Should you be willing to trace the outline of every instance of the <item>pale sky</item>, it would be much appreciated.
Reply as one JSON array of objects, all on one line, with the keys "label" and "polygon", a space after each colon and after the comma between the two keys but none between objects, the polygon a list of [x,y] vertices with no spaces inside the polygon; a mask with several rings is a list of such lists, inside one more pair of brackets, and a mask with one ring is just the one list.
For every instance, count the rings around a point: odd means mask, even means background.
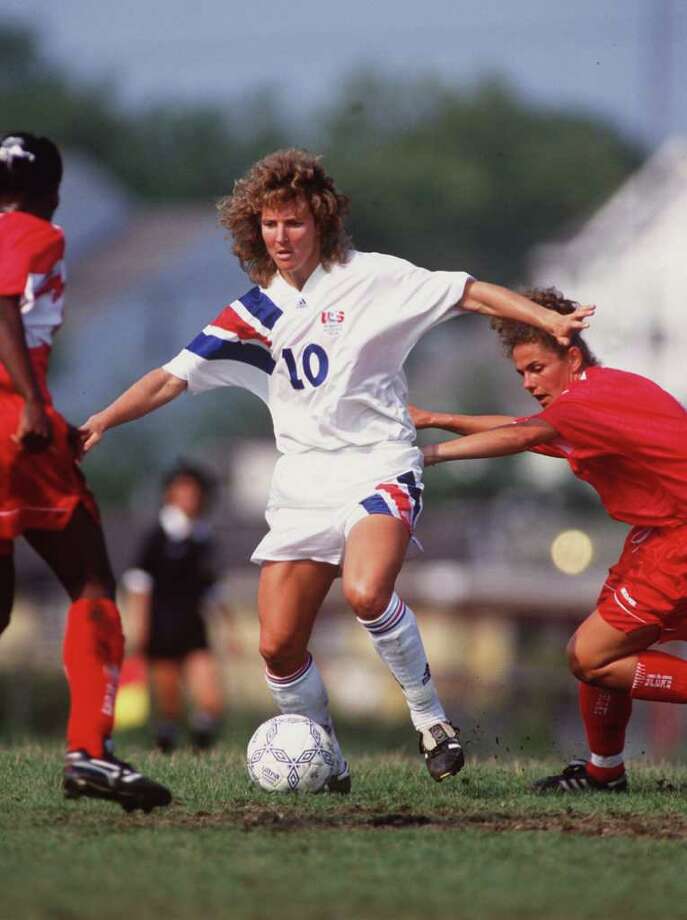
[{"label": "pale sky", "polygon": [[113,81],[123,102],[137,105],[164,100],[232,101],[267,85],[290,112],[305,115],[326,100],[344,78],[362,66],[406,77],[429,73],[457,86],[466,86],[486,74],[503,74],[521,93],[539,103],[601,113],[631,135],[652,145],[667,134],[687,132],[687,4],[682,0],[576,0],[575,4],[554,0],[433,0],[423,3],[400,0],[355,0],[334,4],[321,0],[246,0],[117,0],[1,0],[0,13],[34,25],[43,37],[45,49],[75,76]]}]

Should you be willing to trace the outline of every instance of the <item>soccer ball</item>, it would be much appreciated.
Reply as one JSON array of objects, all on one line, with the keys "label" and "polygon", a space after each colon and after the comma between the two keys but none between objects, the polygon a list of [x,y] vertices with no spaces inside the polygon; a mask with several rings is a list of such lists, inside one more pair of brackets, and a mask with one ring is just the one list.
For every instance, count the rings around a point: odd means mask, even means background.
[{"label": "soccer ball", "polygon": [[289,714],[273,717],[259,726],[250,740],[247,749],[247,768],[252,781],[264,790],[278,792],[316,793],[322,790],[337,765],[337,757],[330,739],[325,729],[305,716]]}]

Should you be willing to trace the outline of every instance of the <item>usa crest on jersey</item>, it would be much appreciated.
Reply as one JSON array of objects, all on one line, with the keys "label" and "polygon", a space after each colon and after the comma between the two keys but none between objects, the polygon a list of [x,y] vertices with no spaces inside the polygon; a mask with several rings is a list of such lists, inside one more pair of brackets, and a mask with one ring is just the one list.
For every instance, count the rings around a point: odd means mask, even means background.
[{"label": "usa crest on jersey", "polygon": [[320,316],[320,318],[323,334],[334,337],[340,335],[344,328],[345,314],[344,310],[322,310]]}]

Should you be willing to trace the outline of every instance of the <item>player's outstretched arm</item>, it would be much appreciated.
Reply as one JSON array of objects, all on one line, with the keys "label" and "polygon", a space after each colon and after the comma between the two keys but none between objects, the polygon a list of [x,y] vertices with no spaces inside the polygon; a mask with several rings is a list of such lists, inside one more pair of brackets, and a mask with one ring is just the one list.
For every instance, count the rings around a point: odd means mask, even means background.
[{"label": "player's outstretched arm", "polygon": [[526,323],[542,329],[553,337],[562,345],[569,345],[571,334],[588,328],[587,318],[595,313],[595,306],[581,306],[571,314],[563,315],[545,308],[523,296],[504,287],[486,282],[472,281],[468,285],[459,306],[466,310]]},{"label": "player's outstretched arm", "polygon": [[424,447],[423,453],[426,466],[453,460],[486,458],[509,455],[525,451],[537,445],[552,441],[559,437],[558,432],[548,423],[542,419],[533,418],[520,422],[469,435],[466,437]]},{"label": "player's outstretched arm", "polygon": [[99,442],[108,429],[139,418],[166,404],[181,394],[187,388],[187,382],[159,367],[143,376],[105,409],[91,416],[79,429],[82,439],[82,452],[86,453]]},{"label": "player's outstretched arm", "polygon": [[476,416],[436,412],[410,404],[408,408],[411,419],[417,430],[431,428],[435,428],[463,435],[468,435],[479,432],[510,424],[516,420],[512,417],[503,415],[492,415]]}]

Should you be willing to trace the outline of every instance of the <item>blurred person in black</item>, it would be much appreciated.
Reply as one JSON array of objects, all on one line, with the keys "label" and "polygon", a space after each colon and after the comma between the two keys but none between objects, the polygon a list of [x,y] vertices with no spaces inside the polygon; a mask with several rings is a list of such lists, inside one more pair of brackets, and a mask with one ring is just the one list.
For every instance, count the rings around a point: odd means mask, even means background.
[{"label": "blurred person in black", "polygon": [[182,462],[164,476],[162,505],[156,523],[147,531],[132,568],[125,574],[124,583],[128,593],[128,608],[133,649],[145,656],[156,716],[156,746],[165,753],[173,751],[178,744],[180,727],[184,714],[186,689],[191,705],[189,728],[192,745],[197,751],[210,747],[216,739],[223,708],[223,697],[218,663],[209,646],[204,611],[217,578],[213,562],[215,547],[210,528],[204,517],[214,491],[214,480],[204,469]]}]

